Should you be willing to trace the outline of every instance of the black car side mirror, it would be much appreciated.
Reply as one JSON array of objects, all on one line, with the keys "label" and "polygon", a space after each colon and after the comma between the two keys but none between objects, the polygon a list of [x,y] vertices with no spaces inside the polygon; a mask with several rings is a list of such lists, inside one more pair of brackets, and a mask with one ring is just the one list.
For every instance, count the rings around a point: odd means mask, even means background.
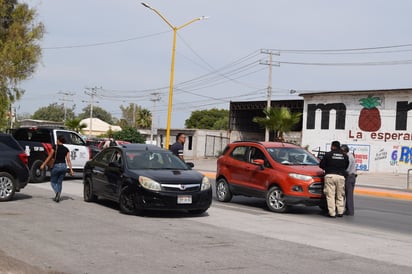
[{"label": "black car side mirror", "polygon": [[186,165],[190,168],[194,168],[194,163],[192,162],[186,162]]}]

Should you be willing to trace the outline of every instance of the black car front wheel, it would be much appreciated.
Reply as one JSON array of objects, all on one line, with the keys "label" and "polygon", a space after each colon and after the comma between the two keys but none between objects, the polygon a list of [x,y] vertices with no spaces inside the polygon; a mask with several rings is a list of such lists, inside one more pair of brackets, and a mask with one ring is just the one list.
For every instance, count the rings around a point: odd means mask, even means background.
[{"label": "black car front wheel", "polygon": [[85,178],[84,183],[84,188],[83,193],[84,201],[89,202],[93,202],[97,200],[97,196],[94,194],[93,189],[92,180],[88,177],[89,178]]},{"label": "black car front wheel", "polygon": [[12,175],[6,172],[0,172],[0,201],[7,201],[12,199],[15,193],[15,186],[16,182]]},{"label": "black car front wheel", "polygon": [[137,196],[136,192],[131,190],[127,187],[124,187],[121,191],[119,202],[120,212],[124,214],[133,215],[142,215],[143,211],[142,209],[138,208],[137,203]]}]

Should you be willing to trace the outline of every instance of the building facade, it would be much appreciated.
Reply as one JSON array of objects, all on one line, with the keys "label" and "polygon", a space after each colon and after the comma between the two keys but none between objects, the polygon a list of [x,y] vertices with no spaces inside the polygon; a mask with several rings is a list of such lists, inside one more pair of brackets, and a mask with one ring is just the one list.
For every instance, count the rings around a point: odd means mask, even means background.
[{"label": "building facade", "polygon": [[406,173],[412,166],[412,89],[397,89],[391,90],[347,91],[311,93],[301,94],[304,99],[302,138],[301,144],[313,152],[320,151],[326,151],[330,149],[330,143],[334,140],[338,140],[343,144],[347,144],[355,155],[357,169],[366,172],[381,172]]}]

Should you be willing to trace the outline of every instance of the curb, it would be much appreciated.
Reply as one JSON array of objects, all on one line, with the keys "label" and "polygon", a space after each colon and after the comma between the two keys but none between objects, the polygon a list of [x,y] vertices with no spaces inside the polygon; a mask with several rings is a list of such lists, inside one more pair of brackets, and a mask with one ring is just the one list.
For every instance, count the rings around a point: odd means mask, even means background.
[{"label": "curb", "polygon": [[412,201],[412,193],[392,190],[382,189],[376,188],[372,188],[356,187],[355,185],[355,191],[354,189],[355,194],[366,196],[370,196],[386,198],[390,198],[395,199]]},{"label": "curb", "polygon": [[[384,189],[376,188],[362,187],[356,186],[354,191],[356,195],[368,196],[385,198],[389,198],[401,200],[412,201],[412,192],[397,191],[393,190]],[[203,174],[210,179],[214,179],[216,178],[216,174],[215,172],[205,171],[198,171]]]}]

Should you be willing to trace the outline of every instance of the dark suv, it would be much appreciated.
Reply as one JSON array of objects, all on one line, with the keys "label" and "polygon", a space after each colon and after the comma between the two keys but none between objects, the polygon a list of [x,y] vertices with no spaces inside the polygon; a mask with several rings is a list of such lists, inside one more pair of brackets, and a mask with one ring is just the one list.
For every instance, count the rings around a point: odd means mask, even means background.
[{"label": "dark suv", "polygon": [[268,207],[271,211],[278,212],[285,212],[289,205],[299,204],[324,206],[323,187],[323,180],[324,174],[323,170],[319,168],[319,160],[306,150],[298,146],[292,144],[277,142],[235,142],[227,146],[217,162],[216,192],[218,201],[229,202],[233,195],[240,195],[265,198]]},{"label": "dark suv", "polygon": [[4,201],[11,200],[16,192],[18,192],[28,184],[29,178],[29,171],[27,165],[28,161],[28,157],[21,147],[17,142],[11,135],[7,134],[0,133],[0,201]]}]

